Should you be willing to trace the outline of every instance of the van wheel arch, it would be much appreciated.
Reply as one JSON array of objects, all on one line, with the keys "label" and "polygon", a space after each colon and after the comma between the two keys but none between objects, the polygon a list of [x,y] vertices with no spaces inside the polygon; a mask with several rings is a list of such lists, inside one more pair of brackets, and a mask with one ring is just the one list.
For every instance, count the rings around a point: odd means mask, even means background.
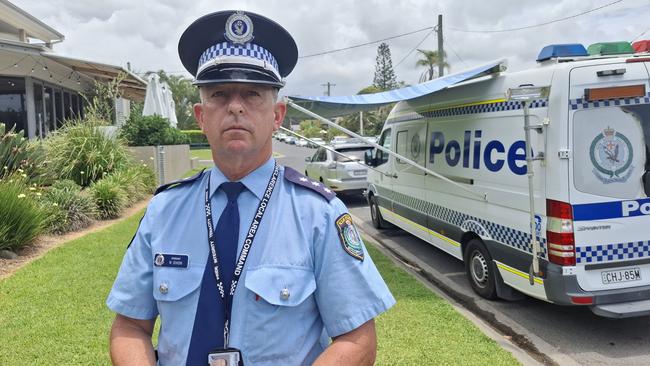
[{"label": "van wheel arch", "polygon": [[488,299],[492,300],[497,298],[497,290],[499,277],[491,255],[484,243],[475,233],[466,233],[467,237],[463,236],[464,240],[462,245],[463,251],[463,256],[467,278],[473,290],[482,297]]},{"label": "van wheel arch", "polygon": [[375,196],[372,192],[368,192],[368,202],[371,213],[371,217],[373,225],[376,229],[385,229],[390,228],[393,226],[382,217],[377,200]]}]

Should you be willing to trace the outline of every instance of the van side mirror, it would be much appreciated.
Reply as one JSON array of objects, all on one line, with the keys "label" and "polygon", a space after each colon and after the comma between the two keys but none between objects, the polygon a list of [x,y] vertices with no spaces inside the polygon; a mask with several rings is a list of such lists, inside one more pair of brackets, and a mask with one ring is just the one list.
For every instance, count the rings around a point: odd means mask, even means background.
[{"label": "van side mirror", "polygon": [[650,171],[646,171],[642,176],[642,178],[644,189],[646,196],[650,197]]},{"label": "van side mirror", "polygon": [[310,157],[306,157],[305,160],[305,162],[311,162],[312,160],[312,158]]},{"label": "van side mirror", "polygon": [[367,166],[372,167],[376,166],[373,156],[374,149],[369,149],[365,151],[364,156],[364,161]]}]

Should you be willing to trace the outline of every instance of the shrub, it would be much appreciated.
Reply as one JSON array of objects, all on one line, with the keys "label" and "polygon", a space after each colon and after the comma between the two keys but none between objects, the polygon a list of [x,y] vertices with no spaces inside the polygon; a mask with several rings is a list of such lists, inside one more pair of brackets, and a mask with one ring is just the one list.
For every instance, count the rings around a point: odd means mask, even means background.
[{"label": "shrub", "polygon": [[97,217],[100,219],[108,219],[117,218],[125,207],[126,203],[126,193],[114,180],[108,179],[103,179],[93,183],[89,188],[89,191],[94,201],[97,208]]},{"label": "shrub", "polygon": [[[80,191],[80,187],[70,180],[61,182],[69,182],[54,186],[45,194],[42,203],[43,207],[48,212],[47,227],[48,231],[56,234],[60,234],[81,229],[90,225],[97,212],[94,200],[87,191]],[[71,182],[75,185],[68,184]]]},{"label": "shrub", "polygon": [[5,133],[5,128],[4,124],[0,124],[0,161],[0,180],[15,174],[20,175],[30,183],[35,183],[39,184],[44,183],[46,177],[44,168],[45,154],[43,149],[39,143],[33,143],[26,139],[22,133],[14,133],[15,126],[9,131]]},{"label": "shrub", "polygon": [[77,120],[75,121],[67,121],[66,125],[45,140],[48,157],[52,174],[64,179],[71,179],[81,186],[85,187],[127,164],[130,158],[122,140],[108,137],[95,127],[95,124],[84,121]]},{"label": "shrub", "polygon": [[104,178],[122,189],[126,193],[125,202],[128,207],[129,206],[152,194],[155,189],[155,184],[156,180],[155,173],[150,168],[145,165],[135,165],[135,164],[119,170]]},{"label": "shrub", "polygon": [[192,144],[209,144],[207,137],[201,130],[181,130],[180,132],[189,138],[189,143]]},{"label": "shrub", "polygon": [[40,234],[44,228],[43,222],[45,214],[33,198],[33,194],[28,189],[24,182],[17,177],[7,177],[7,179],[0,181],[0,249],[8,249],[13,250],[18,249],[28,244]]},{"label": "shrub", "polygon": [[55,181],[52,185],[51,189],[57,189],[75,191],[81,191],[82,187],[78,185],[75,181],[68,179],[62,179]]},{"label": "shrub", "polygon": [[188,144],[189,140],[187,136],[183,134],[177,129],[170,126],[168,119],[162,117],[158,115],[149,116],[131,115],[126,123],[121,127],[120,136],[124,138],[130,146],[146,146],[169,145]]}]

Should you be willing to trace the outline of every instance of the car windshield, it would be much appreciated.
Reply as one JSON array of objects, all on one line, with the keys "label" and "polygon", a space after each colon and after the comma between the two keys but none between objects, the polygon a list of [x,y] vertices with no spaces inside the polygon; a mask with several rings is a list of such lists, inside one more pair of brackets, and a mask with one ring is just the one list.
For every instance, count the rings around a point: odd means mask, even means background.
[{"label": "car windshield", "polygon": [[336,149],[336,151],[345,155],[350,158],[355,159],[353,160],[349,159],[343,156],[336,154],[334,158],[338,162],[348,162],[356,160],[363,160],[364,158],[365,151],[371,149],[371,147],[357,147],[353,148],[342,148]]}]

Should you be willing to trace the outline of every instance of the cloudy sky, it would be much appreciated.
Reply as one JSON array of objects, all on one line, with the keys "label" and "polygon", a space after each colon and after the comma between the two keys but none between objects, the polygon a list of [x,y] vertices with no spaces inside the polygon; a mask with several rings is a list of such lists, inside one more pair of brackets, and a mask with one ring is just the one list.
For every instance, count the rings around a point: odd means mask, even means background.
[{"label": "cloudy sky", "polygon": [[[113,0],[10,0],[15,4],[65,35],[65,42],[55,45],[54,51],[64,55],[123,66],[130,62],[133,70],[140,72],[162,69],[170,73],[187,75],[178,59],[177,45],[180,35],[191,22],[202,15],[219,10],[238,9],[260,13],[282,24],[295,38],[301,56],[367,43],[436,25],[438,13],[443,15],[445,47],[453,72],[498,58],[507,57],[511,71],[534,66],[536,55],[543,46],[554,43],[581,43],[585,45],[601,41],[650,39],[650,0],[644,0],[402,0],[382,1],[376,0],[343,1],[323,0],[251,0],[247,1]],[[300,59],[294,71],[288,78],[284,93],[291,95],[323,95],[327,81],[334,84],[331,95],[351,95],[372,83],[378,43],[349,50]],[[398,80],[411,84],[416,83],[422,70],[414,67],[418,56],[414,48],[437,50],[437,34],[427,30],[387,41]],[[549,22],[554,23],[529,29],[501,32],[497,31],[530,26]],[[600,7],[604,8],[560,22],[552,22]]]}]

